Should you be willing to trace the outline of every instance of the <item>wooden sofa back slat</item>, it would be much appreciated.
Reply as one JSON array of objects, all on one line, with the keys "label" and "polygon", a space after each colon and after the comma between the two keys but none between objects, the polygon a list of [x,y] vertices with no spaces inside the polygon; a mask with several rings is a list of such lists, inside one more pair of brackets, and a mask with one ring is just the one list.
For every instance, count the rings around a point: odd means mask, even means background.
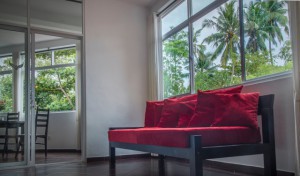
[{"label": "wooden sofa back slat", "polygon": [[266,143],[275,144],[274,131],[274,117],[273,110],[274,98],[274,94],[270,94],[270,95],[259,96],[258,114],[261,115],[262,127],[262,131],[263,143]]}]

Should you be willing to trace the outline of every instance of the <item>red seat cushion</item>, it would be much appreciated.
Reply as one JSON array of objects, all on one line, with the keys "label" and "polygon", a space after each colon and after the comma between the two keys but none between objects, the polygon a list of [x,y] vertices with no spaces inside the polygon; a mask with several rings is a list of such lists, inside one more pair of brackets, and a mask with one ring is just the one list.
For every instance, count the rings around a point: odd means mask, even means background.
[{"label": "red seat cushion", "polygon": [[202,135],[202,146],[216,146],[221,145],[242,144],[259,143],[261,139],[259,129],[255,129],[247,127],[234,126],[236,127],[209,127],[187,128],[159,128],[157,127],[149,128],[129,129],[111,130],[108,133],[108,137],[110,142],[121,142],[137,144],[153,145],[171,147],[175,147],[186,148],[190,146],[189,141],[190,135]]}]

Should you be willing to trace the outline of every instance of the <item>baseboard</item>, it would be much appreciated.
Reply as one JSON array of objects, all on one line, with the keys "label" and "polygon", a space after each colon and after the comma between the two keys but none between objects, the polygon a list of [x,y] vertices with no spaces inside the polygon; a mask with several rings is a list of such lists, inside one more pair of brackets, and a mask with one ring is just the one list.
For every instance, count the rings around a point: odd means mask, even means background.
[{"label": "baseboard", "polygon": [[[126,155],[116,156],[116,159],[128,159],[132,158],[130,159],[135,158],[150,158],[151,156],[151,154],[135,154],[133,155]],[[106,157],[93,157],[87,158],[87,163],[93,162],[104,161],[109,161],[109,157],[108,156]]]},{"label": "baseboard", "polygon": [[[224,170],[231,172],[237,172],[252,175],[263,176],[264,174],[264,169],[259,167],[250,166],[235,164],[221,162],[208,160],[205,160],[204,162],[204,166],[209,168],[214,168]],[[277,170],[277,176],[294,176],[295,174],[291,172],[285,171]]]},{"label": "baseboard", "polygon": [[[57,153],[81,153],[81,150],[71,149],[48,149],[47,152],[51,152],[50,153],[52,152]],[[44,151],[44,149],[36,149],[36,152],[43,153]]]}]

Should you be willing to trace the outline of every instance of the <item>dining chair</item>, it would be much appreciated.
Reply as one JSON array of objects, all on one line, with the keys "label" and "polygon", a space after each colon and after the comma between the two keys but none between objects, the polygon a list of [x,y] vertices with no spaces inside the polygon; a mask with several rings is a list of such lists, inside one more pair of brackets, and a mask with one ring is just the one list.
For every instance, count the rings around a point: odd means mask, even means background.
[{"label": "dining chair", "polygon": [[[18,149],[18,147],[19,141],[22,136],[22,134],[19,134],[19,130],[20,126],[18,123],[19,119],[19,112],[15,113],[7,113],[5,132],[5,139],[3,153],[2,155],[3,157],[5,152],[7,157],[8,153],[8,146],[11,145],[15,145],[16,149],[16,152]],[[17,157],[17,151],[16,153],[15,158]],[[14,140],[9,140],[12,139]],[[14,123],[15,122],[17,123]]]},{"label": "dining chair", "polygon": [[49,118],[49,114],[50,110],[48,109],[43,109],[37,108],[36,112],[35,127],[35,134],[36,132],[35,140],[35,144],[44,145],[45,149],[44,147],[45,153],[45,157],[47,157],[47,148],[48,130]]}]

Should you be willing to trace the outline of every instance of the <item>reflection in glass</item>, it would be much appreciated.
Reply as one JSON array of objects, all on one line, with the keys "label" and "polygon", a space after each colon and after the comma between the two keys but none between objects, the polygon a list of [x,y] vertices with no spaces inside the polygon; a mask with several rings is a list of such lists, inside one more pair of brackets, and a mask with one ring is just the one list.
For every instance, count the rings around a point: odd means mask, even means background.
[{"label": "reflection in glass", "polygon": [[52,53],[49,51],[47,52],[39,52],[35,54],[35,59],[36,59],[35,61],[36,67],[50,66],[51,64],[52,57]]},{"label": "reflection in glass", "polygon": [[75,67],[63,67],[65,68],[53,69],[45,69],[47,70],[36,71],[36,85],[35,89],[36,93],[36,103],[38,107],[47,108],[51,109],[51,111],[58,111],[75,110],[75,71],[76,73]]},{"label": "reflection in glass", "polygon": [[81,0],[72,1],[62,0],[31,0],[30,8],[31,12],[31,26],[49,29],[57,30],[61,31],[82,34],[82,4]]},{"label": "reflection in glass", "polygon": [[164,92],[164,98],[177,95],[183,94],[189,92],[190,82],[189,61],[188,57],[189,53],[188,44],[188,33],[186,28],[170,37],[163,42],[163,70]]},{"label": "reflection in glass", "polygon": [[236,1],[229,1],[229,2],[212,11],[200,19],[193,24],[194,31],[193,42],[193,49],[195,73],[195,90],[199,89],[204,90],[213,89],[238,84],[241,82],[241,67],[239,45],[239,23],[237,6]]},{"label": "reflection in glass", "polygon": [[162,35],[166,34],[169,31],[187,19],[188,16],[187,11],[187,1],[185,0],[173,10],[167,14],[167,15],[162,18],[162,23],[161,21],[162,27]]},{"label": "reflection in glass", "polygon": [[67,48],[69,49],[65,49],[55,50],[54,53],[55,64],[57,65],[62,64],[70,64],[75,63],[76,57],[76,49],[74,48]]},{"label": "reflection in glass", "polygon": [[[24,83],[25,79],[24,68],[25,70],[26,64],[24,61],[25,49],[25,34],[22,32],[18,32],[0,29],[0,92],[0,114],[1,118],[0,129],[0,136],[6,136],[6,119],[8,113],[20,113],[19,118],[20,123],[18,122],[16,123],[21,124],[17,137],[14,128],[12,132],[8,132],[8,135],[14,137],[8,139],[7,147],[9,152],[5,154],[4,159],[0,161],[0,166],[2,162],[19,162],[24,161],[27,156],[27,152],[24,152],[24,156],[20,153],[15,157],[17,151],[15,146],[18,144],[23,144],[20,150],[27,151],[25,147],[27,142],[22,139],[27,135],[24,131],[24,121],[27,121],[26,113],[24,113],[24,109],[23,102],[25,102],[25,88],[26,84]],[[0,137],[0,140],[4,140],[3,138]],[[11,1],[12,4],[15,1]],[[1,147],[5,147],[2,144]]]},{"label": "reflection in glass", "polygon": [[0,100],[2,103],[0,110],[1,113],[6,112],[12,112],[13,110],[13,80],[12,73],[8,73],[10,74],[0,74]]},{"label": "reflection in glass", "polygon": [[0,22],[11,24],[24,25],[22,26],[27,25],[27,0],[1,0],[0,3]]},{"label": "reflection in glass", "polygon": [[0,71],[5,71],[12,70],[11,65],[10,67],[9,63],[12,63],[12,57],[10,56],[3,56],[1,57],[0,55]]}]

